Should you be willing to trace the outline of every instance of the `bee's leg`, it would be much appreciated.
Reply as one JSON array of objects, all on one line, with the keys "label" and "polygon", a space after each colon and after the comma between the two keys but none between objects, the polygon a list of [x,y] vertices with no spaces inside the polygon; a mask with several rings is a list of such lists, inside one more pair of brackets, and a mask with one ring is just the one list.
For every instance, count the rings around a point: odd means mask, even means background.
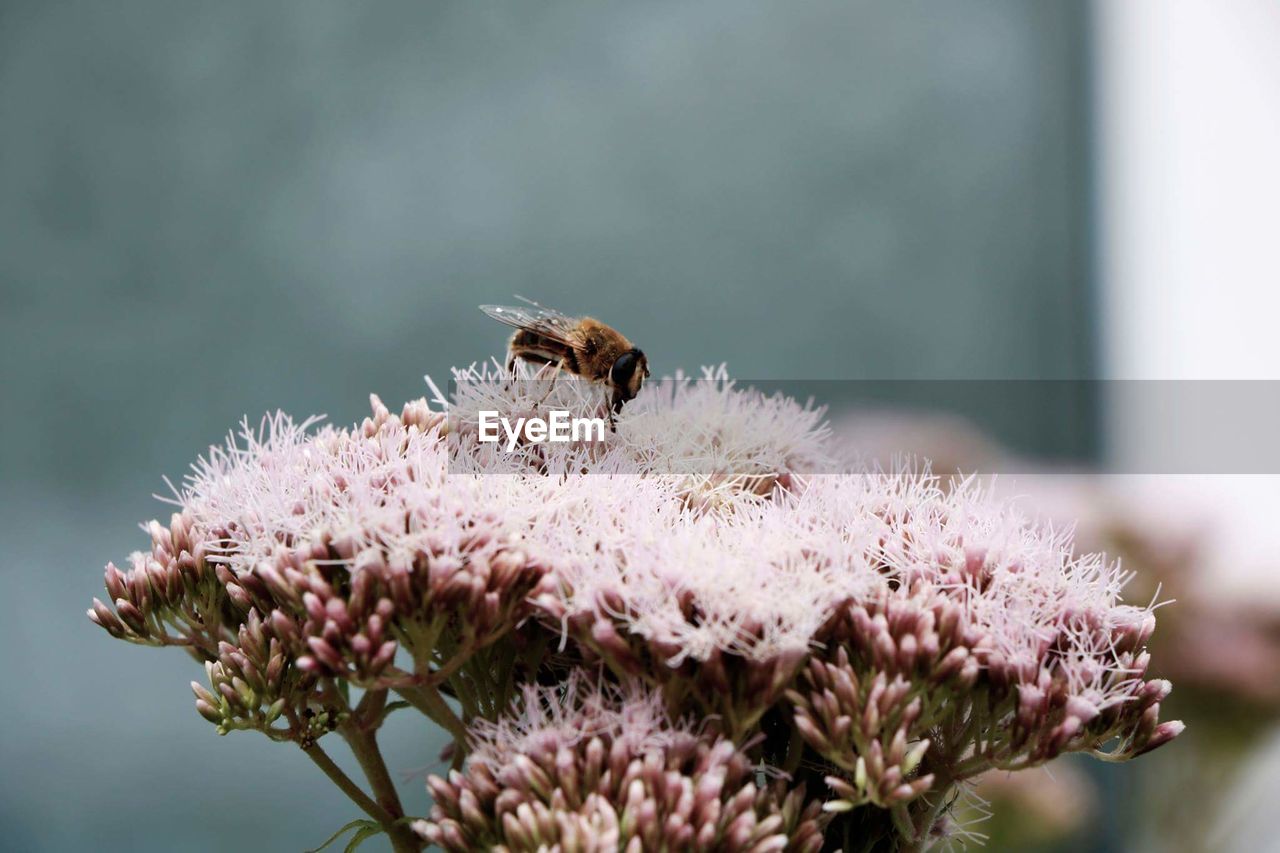
[{"label": "bee's leg", "polygon": [[607,413],[609,426],[611,431],[616,433],[616,427],[615,414],[621,412],[623,401],[621,396],[615,388],[611,394],[610,402]]},{"label": "bee's leg", "polygon": [[563,366],[563,361],[556,361],[551,375],[547,381],[548,383],[547,389],[538,401],[536,405],[541,406],[549,396],[553,388],[556,379]]}]

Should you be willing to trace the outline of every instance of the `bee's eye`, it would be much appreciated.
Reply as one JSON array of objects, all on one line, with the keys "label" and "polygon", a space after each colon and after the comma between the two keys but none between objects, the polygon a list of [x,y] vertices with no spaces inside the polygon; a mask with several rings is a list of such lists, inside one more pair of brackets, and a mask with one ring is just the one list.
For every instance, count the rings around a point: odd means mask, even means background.
[{"label": "bee's eye", "polygon": [[615,362],[610,372],[611,383],[616,387],[624,389],[628,387],[637,366],[639,351],[633,349],[621,355]]}]

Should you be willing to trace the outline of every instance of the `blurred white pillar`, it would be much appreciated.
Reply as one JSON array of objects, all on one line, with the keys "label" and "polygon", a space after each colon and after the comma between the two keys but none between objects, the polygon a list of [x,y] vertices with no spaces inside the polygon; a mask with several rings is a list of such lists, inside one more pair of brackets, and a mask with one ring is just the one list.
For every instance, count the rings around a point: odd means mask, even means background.
[{"label": "blurred white pillar", "polygon": [[[1100,270],[1104,376],[1127,379],[1280,379],[1280,0],[1095,0],[1099,164]],[[1165,478],[1146,484],[1163,495],[1184,490],[1200,506],[1212,507],[1221,533],[1205,576],[1214,593],[1275,594],[1280,559],[1280,477]],[[1109,451],[1120,467],[1159,443],[1168,449],[1188,446],[1190,433],[1180,421],[1113,388],[1107,418]],[[1213,448],[1188,447],[1203,459]],[[1280,441],[1280,423],[1271,432]]]},{"label": "blurred white pillar", "polygon": [[1096,0],[1099,111],[1101,255],[1104,362],[1114,378],[1280,378],[1280,3],[1275,0]]},{"label": "blurred white pillar", "polygon": [[[1280,0],[1095,0],[1099,166],[1099,232],[1104,376],[1125,379],[1280,379]],[[1209,516],[1214,532],[1193,595],[1231,605],[1280,605],[1280,478],[1269,476],[1133,477],[1123,483],[1170,525],[1187,516],[1179,507]],[[1280,745],[1279,739],[1225,801],[1232,806],[1213,833],[1215,849],[1241,853],[1275,846],[1273,799]],[[1108,449],[1120,468],[1156,443],[1174,449],[1194,431],[1134,394],[1112,387],[1107,411]],[[1189,448],[1203,458],[1212,448]],[[1280,423],[1270,433],[1280,442]]]}]

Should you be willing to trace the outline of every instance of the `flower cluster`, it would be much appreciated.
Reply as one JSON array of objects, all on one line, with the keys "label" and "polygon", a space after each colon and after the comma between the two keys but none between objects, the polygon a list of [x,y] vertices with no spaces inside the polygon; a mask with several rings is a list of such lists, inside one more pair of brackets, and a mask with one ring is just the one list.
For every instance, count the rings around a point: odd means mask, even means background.
[{"label": "flower cluster", "polygon": [[[151,548],[105,574],[110,604],[95,600],[89,616],[113,636],[141,644],[182,646],[206,665],[207,685],[193,684],[197,710],[223,733],[247,728],[300,746],[401,850],[417,849],[425,839],[452,849],[654,849],[818,849],[831,837],[868,848],[920,847],[942,819],[957,787],[986,770],[1030,768],[1071,750],[1123,761],[1176,737],[1181,724],[1158,721],[1168,682],[1147,679],[1153,610],[1120,602],[1126,576],[1101,556],[1077,554],[1068,535],[1029,519],[970,480],[946,484],[923,467],[834,472],[834,443],[819,409],[737,387],[722,370],[653,384],[623,411],[604,443],[526,445],[506,459],[476,440],[473,413],[486,407],[527,415],[555,405],[596,412],[602,402],[590,384],[563,376],[550,383],[481,366],[458,372],[454,403],[414,401],[394,415],[374,397],[372,416],[348,430],[275,416],[212,449],[177,490],[170,524],[148,523]],[[376,732],[388,713],[412,706],[453,734],[454,773],[432,782],[433,814],[412,833],[376,744]],[[320,741],[332,731],[349,745],[368,780],[368,794],[328,757]]]},{"label": "flower cluster", "polygon": [[434,776],[427,782],[434,802],[430,819],[414,825],[423,838],[448,850],[638,850],[681,849],[739,851],[817,851],[823,844],[821,812],[816,801],[806,802],[802,788],[788,792],[781,780],[760,784],[748,758],[729,739],[695,734],[689,727],[668,722],[659,695],[634,688],[600,688],[573,677],[566,685],[553,688],[526,687],[517,717],[476,726],[474,748],[465,774],[454,771],[447,780]]},{"label": "flower cluster", "polygon": [[[449,479],[444,473],[443,417],[418,400],[395,417],[374,397],[374,414],[354,431],[327,428],[313,435],[281,414],[267,420],[258,431],[247,428],[201,461],[176,499],[182,508],[167,528],[151,521],[152,551],[132,555],[130,572],[107,566],[106,585],[117,612],[96,600],[90,617],[116,636],[142,643],[188,645],[211,657],[229,654],[222,647],[242,645],[245,626],[258,644],[268,642],[288,652],[290,663],[303,671],[345,679],[361,686],[419,681],[501,636],[529,613],[524,599],[546,571],[525,542],[525,528],[497,509],[509,490],[497,481]],[[401,645],[416,655],[413,675],[399,672],[391,663]],[[243,669],[231,659],[229,669]]]}]

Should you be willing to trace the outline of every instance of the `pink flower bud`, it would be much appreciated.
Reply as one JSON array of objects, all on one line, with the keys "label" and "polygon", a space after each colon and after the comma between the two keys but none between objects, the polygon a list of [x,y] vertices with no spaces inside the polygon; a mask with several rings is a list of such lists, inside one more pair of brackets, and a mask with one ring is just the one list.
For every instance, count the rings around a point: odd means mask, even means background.
[{"label": "pink flower bud", "polygon": [[1145,743],[1138,751],[1134,753],[1134,757],[1140,756],[1160,747],[1171,741],[1182,733],[1185,729],[1185,724],[1179,720],[1162,722],[1157,726]]}]

